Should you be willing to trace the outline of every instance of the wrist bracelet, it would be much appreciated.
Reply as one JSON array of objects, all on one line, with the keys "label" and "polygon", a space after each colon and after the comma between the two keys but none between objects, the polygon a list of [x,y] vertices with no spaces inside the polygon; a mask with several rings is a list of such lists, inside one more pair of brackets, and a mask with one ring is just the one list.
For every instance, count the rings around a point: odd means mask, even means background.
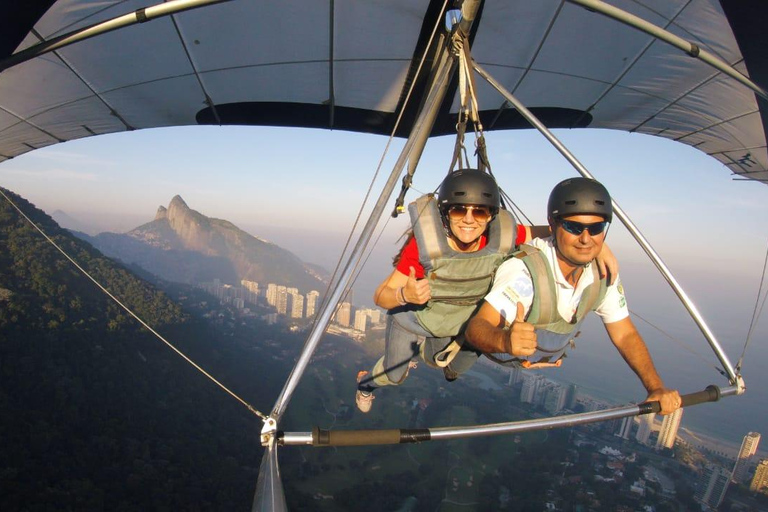
[{"label": "wrist bracelet", "polygon": [[396,291],[395,293],[395,297],[399,305],[403,306],[407,304],[407,302],[404,296],[404,287],[399,287]]}]

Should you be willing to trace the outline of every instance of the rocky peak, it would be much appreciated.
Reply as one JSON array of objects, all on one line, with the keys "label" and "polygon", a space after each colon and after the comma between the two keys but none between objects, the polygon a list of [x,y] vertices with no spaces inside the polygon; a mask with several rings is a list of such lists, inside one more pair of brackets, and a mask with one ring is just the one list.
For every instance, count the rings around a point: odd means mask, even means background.
[{"label": "rocky peak", "polygon": [[168,216],[170,217],[181,214],[182,215],[190,210],[186,202],[182,199],[180,195],[175,195],[172,199],[168,207]]},{"label": "rocky peak", "polygon": [[163,206],[162,205],[158,207],[154,220],[159,220],[167,218],[167,209]]},{"label": "rocky peak", "polygon": [[177,230],[183,225],[191,223],[192,211],[183,199],[177,194],[170,202],[166,211],[166,217],[173,228]]}]

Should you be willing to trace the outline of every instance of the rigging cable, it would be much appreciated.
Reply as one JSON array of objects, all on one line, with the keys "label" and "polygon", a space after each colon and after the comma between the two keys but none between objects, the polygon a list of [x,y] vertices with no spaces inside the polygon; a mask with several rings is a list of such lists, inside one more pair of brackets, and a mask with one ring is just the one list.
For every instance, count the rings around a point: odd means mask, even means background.
[{"label": "rigging cable", "polygon": [[671,340],[681,346],[689,352],[703,361],[708,366],[714,368],[720,375],[727,376],[723,370],[705,359],[702,354],[698,352],[680,339],[673,336],[669,333],[642,316],[630,308],[630,313],[637,318],[652,327]]},{"label": "rigging cable", "polygon": [[755,327],[764,308],[766,300],[768,297],[768,289],[758,310],[758,304],[759,304],[768,265],[768,249],[767,247],[762,273],[752,317],[742,353],[736,365],[737,371],[740,371],[742,367],[743,361]]},{"label": "rigging cable", "polygon": [[150,326],[128,307],[124,304],[92,276],[68,254],[16,205],[13,200],[7,196],[1,187],[0,193],[17,212],[36,230],[60,253],[68,260],[86,277],[95,284],[98,288],[157,338],[165,344],[187,362],[224,391],[242,404],[251,412],[263,420],[267,420],[267,416],[260,412],[221,383],[172,344]]},{"label": "rigging cable", "polygon": [[[405,109],[409,102],[417,81],[414,79],[411,83],[407,93],[404,99],[393,127],[361,205],[342,251],[340,255],[328,284],[320,309],[321,310],[330,296],[328,292],[332,289],[334,281],[344,260],[344,256],[348,251],[353,236],[359,224],[365,207],[370,197],[375,182],[378,177],[395,135],[403,117]],[[434,27],[420,60],[414,76],[419,76],[426,60],[429,49],[431,47],[440,25],[439,20]],[[442,9],[445,10],[447,4],[446,0]],[[345,290],[345,297],[348,290]]]}]

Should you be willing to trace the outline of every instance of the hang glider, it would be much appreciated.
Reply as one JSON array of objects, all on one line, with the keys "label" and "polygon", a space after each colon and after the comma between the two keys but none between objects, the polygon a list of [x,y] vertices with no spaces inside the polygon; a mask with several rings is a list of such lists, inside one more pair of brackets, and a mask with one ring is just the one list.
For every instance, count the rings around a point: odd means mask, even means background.
[{"label": "hang glider", "polygon": [[[582,416],[547,420],[543,425],[511,424],[417,431],[327,432],[284,433],[278,430],[279,421],[363,253],[407,160],[413,168],[427,137],[455,133],[460,108],[459,75],[450,47],[454,33],[439,30],[450,13],[447,0],[322,1],[174,0],[149,7],[140,1],[28,0],[24,3],[0,0],[4,15],[0,20],[0,161],[61,142],[96,135],[147,128],[190,125],[265,125],[344,130],[409,137],[367,222],[328,293],[302,353],[269,415],[260,414],[265,452],[253,510],[285,510],[277,461],[277,446],[290,444],[341,445],[375,442],[385,444],[514,432],[643,414],[658,410],[658,402]],[[485,79],[475,91],[484,130],[537,127],[584,176],[589,174],[552,135],[548,128],[608,128],[650,134],[689,144],[722,162],[731,172],[745,179],[768,181],[768,154],[766,150],[766,91],[756,84],[768,83],[768,47],[761,23],[768,14],[768,4],[755,0],[614,0],[610,5],[598,0],[464,0],[461,18],[453,18],[448,29],[461,31],[463,48],[471,45],[472,69]],[[729,385],[684,396],[684,406],[743,393],[745,384],[664,264],[615,203],[615,213],[635,236],[689,310],[721,362]],[[610,15],[613,5],[624,9],[623,15]]]},{"label": "hang glider", "polygon": [[[55,143],[101,134],[157,127],[205,124],[291,126],[390,134],[412,84],[414,97],[423,98],[429,84],[425,74],[415,75],[420,59],[426,48],[429,67],[438,47],[434,41],[428,49],[431,31],[443,11],[443,0],[392,0],[384,2],[326,1],[176,0],[153,7],[145,1],[0,0],[0,161]],[[607,128],[657,135],[691,145],[721,161],[734,174],[757,180],[768,180],[766,142],[766,105],[752,90],[692,56],[705,51],[758,83],[768,83],[768,46],[764,44],[762,21],[768,18],[768,4],[755,0],[623,0],[612,3],[692,44],[687,53],[648,34],[573,3],[556,0],[488,0],[483,2],[471,31],[473,58],[535,113],[550,128]],[[479,84],[478,98],[485,130],[527,128],[530,124],[487,84]],[[66,35],[113,20],[133,17],[136,23],[61,47],[25,61]],[[453,133],[458,109],[455,78],[438,112],[431,136]],[[420,102],[408,102],[395,135],[408,136],[416,118]],[[173,12],[177,13],[154,17],[154,11]]]}]

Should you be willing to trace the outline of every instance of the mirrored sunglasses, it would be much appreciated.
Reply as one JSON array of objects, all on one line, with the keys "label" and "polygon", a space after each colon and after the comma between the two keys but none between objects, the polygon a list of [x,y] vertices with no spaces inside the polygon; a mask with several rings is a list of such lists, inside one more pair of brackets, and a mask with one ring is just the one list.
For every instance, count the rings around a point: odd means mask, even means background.
[{"label": "mirrored sunglasses", "polygon": [[471,211],[473,219],[478,222],[487,222],[492,216],[490,209],[485,206],[476,206],[454,205],[448,208],[448,215],[449,219],[457,221],[460,220],[466,216],[468,211]]},{"label": "mirrored sunglasses", "polygon": [[559,223],[565,231],[576,236],[580,236],[586,228],[591,236],[599,235],[605,231],[609,225],[609,222],[605,221],[590,224],[586,224],[574,221],[561,220]]}]

